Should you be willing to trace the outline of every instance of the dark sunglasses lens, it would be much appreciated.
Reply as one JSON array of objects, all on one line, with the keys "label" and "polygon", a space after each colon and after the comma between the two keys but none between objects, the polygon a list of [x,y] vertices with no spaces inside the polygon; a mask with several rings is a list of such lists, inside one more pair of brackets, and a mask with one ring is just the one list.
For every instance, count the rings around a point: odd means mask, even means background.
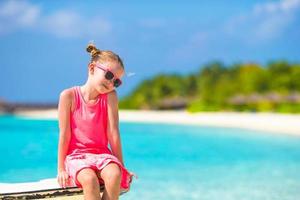
[{"label": "dark sunglasses lens", "polygon": [[107,71],[105,75],[105,77],[108,81],[109,80],[113,79],[114,76],[112,72],[108,71]]},{"label": "dark sunglasses lens", "polygon": [[118,79],[117,78],[114,82],[114,86],[117,87],[121,85],[121,81]]}]

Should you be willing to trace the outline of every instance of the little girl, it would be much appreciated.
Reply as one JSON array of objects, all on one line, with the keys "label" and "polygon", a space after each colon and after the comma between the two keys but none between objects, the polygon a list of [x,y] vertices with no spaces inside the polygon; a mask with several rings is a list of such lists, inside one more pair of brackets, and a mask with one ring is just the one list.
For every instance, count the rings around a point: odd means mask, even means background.
[{"label": "little girl", "polygon": [[[121,141],[119,132],[118,101],[117,95],[115,88],[119,87],[122,83],[121,78],[125,73],[123,63],[120,57],[111,51],[98,50],[93,44],[89,44],[87,50],[91,55],[91,60],[88,66],[88,78],[85,84],[81,86],[74,86],[64,90],[60,93],[58,109],[59,128],[60,132],[58,150],[58,171],[57,180],[61,187],[72,186],[77,186],[83,189],[84,199],[88,200],[101,198],[99,185],[104,183],[105,189],[101,199],[117,200],[120,194],[129,191],[133,176],[137,177],[134,173],[130,172],[125,168],[122,153]],[[108,147],[108,142],[110,145],[110,150]]]}]

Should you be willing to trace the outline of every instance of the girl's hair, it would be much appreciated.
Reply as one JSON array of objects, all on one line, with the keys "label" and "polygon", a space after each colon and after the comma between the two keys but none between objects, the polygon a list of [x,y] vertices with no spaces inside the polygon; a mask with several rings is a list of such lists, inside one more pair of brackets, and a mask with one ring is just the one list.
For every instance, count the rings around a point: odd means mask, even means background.
[{"label": "girl's hair", "polygon": [[107,50],[101,50],[97,49],[95,45],[93,44],[89,44],[86,49],[90,54],[91,56],[91,63],[94,62],[102,62],[100,63],[109,62],[116,62],[124,69],[123,61],[122,60],[118,55],[111,51]]}]

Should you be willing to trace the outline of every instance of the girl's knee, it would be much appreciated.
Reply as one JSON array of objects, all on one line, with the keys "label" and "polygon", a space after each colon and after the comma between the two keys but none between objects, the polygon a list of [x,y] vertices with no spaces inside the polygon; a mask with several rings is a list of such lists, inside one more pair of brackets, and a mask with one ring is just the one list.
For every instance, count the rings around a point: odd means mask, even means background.
[{"label": "girl's knee", "polygon": [[104,168],[101,172],[101,176],[104,181],[113,181],[120,180],[121,178],[121,171],[120,167],[116,164],[115,163],[111,163],[109,164],[105,167]]},{"label": "girl's knee", "polygon": [[113,179],[121,179],[121,170],[119,168],[115,168],[117,169],[112,170],[109,177]]},{"label": "girl's knee", "polygon": [[87,185],[99,185],[98,178],[94,170],[89,168],[85,168],[83,169],[78,173],[77,178],[77,179],[83,187]]}]

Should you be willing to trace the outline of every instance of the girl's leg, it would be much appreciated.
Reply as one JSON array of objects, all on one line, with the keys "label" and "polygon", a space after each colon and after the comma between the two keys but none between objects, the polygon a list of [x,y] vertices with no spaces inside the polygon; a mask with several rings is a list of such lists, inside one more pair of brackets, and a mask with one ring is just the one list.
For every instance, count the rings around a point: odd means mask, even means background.
[{"label": "girl's leg", "polygon": [[105,185],[105,189],[103,193],[102,200],[118,200],[119,198],[120,189],[121,179],[121,170],[119,166],[115,163],[110,163],[104,167],[101,171],[102,172],[98,173],[103,180]]},{"label": "girl's leg", "polygon": [[96,173],[93,169],[89,168],[84,168],[78,173],[77,178],[83,188],[84,199],[89,200],[98,200],[101,198],[100,194],[100,190],[98,178]]}]

